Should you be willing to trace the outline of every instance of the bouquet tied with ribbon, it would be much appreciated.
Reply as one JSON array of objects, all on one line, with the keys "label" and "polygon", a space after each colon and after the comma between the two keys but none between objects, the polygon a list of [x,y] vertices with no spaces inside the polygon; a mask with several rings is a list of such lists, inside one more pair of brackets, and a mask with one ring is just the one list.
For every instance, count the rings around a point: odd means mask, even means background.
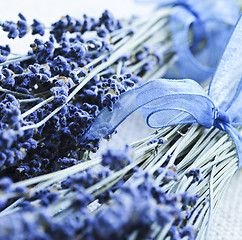
[{"label": "bouquet tied with ribbon", "polygon": [[[221,60],[213,77],[209,86],[208,95],[195,81],[187,79],[181,80],[174,80],[160,79],[151,81],[122,95],[111,113],[103,110],[98,117],[85,136],[99,135],[99,137],[112,133],[117,126],[128,117],[131,113],[140,108],[147,123],[150,127],[161,128],[174,125],[193,124],[192,127],[187,126],[188,131],[185,136],[179,137],[188,140],[194,134],[199,137],[189,140],[186,147],[178,144],[170,158],[166,167],[167,171],[174,163],[178,168],[179,182],[170,184],[168,188],[166,188],[168,192],[175,192],[187,184],[184,179],[186,172],[194,168],[201,170],[205,176],[206,181],[200,183],[201,189],[197,186],[193,187],[188,187],[187,191],[192,193],[201,194],[204,199],[200,201],[196,208],[201,210],[202,203],[205,204],[202,213],[206,223],[200,225],[197,239],[203,239],[205,232],[205,226],[211,220],[212,212],[216,209],[222,193],[226,188],[230,179],[241,165],[241,158],[242,137],[240,131],[242,121],[241,116],[241,103],[242,99],[241,86],[241,82],[242,72],[240,67],[242,63],[241,59],[242,49],[240,43],[242,36],[242,22],[241,17],[238,21]],[[203,141],[209,144],[209,148],[204,146],[199,149],[199,145],[203,146]],[[139,148],[145,141],[138,143],[135,147]],[[155,164],[163,164],[164,162],[156,160]],[[199,130],[197,124],[204,126],[205,128],[200,127]],[[158,130],[156,134],[160,136],[159,132],[163,130]],[[209,135],[206,128],[210,129]],[[235,155],[235,148],[237,153],[237,158]],[[182,129],[182,127],[175,127],[178,129]],[[205,155],[204,151],[208,151]]]},{"label": "bouquet tied with ribbon", "polygon": [[[31,229],[37,229],[36,236],[51,237],[58,233],[70,239],[76,238],[91,239],[140,239],[150,237],[154,239],[163,239],[178,235],[182,238],[199,238],[205,231],[207,221],[202,221],[203,217],[208,220],[219,199],[220,193],[217,189],[225,189],[224,185],[233,174],[237,167],[236,153],[226,131],[235,143],[238,157],[241,151],[241,137],[235,128],[240,126],[241,118],[238,114],[240,94],[240,82],[239,61],[235,62],[241,52],[234,39],[239,39],[240,21],[237,25],[223,58],[210,85],[209,97],[198,84],[191,80],[154,80],[126,93],[122,93],[135,84],[136,79],[129,81],[130,75],[123,74],[129,72],[145,80],[162,76],[173,62],[178,59],[181,76],[198,77],[199,82],[207,78],[211,73],[231,30],[226,24],[232,25],[238,10],[231,5],[222,19],[210,21],[211,13],[219,11],[220,7],[206,0],[205,5],[192,1],[171,1],[162,9],[158,9],[150,16],[133,20],[131,25],[122,28],[105,12],[100,20],[105,22],[105,29],[96,29],[99,25],[94,23],[92,19],[85,17],[86,24],[90,21],[103,40],[66,37],[69,30],[72,34],[84,31],[85,27],[80,27],[79,22],[67,16],[65,20],[53,24],[51,30],[57,40],[51,39],[45,43],[36,40],[28,56],[19,56],[13,59],[2,58],[3,73],[2,89],[5,103],[10,102],[15,114],[11,119],[11,126],[1,132],[2,139],[8,143],[3,151],[19,147],[26,149],[26,155],[19,157],[18,150],[11,161],[4,159],[1,169],[2,178],[0,183],[3,194],[1,205],[1,223],[2,235],[12,232],[12,238],[22,232],[23,237],[29,235]],[[133,150],[122,155],[109,152],[100,159],[89,160],[88,153],[97,151],[99,140],[115,131],[116,127],[129,115],[141,107],[148,124],[153,127],[166,127],[148,138],[132,145]],[[13,32],[3,24],[1,26],[15,37],[18,32],[22,34],[24,17],[20,15],[21,21],[17,23],[18,31]],[[214,58],[207,54],[214,44],[216,37],[221,40]],[[101,91],[102,105],[94,106]],[[55,145],[59,146],[58,157],[53,156]],[[170,25],[171,31],[167,30],[168,18],[172,10]],[[33,74],[38,80],[37,87],[33,87]],[[135,206],[131,203],[142,200],[143,206]],[[89,210],[97,200],[102,205]],[[213,7],[209,15],[206,11],[206,4]],[[68,114],[67,128],[61,124]],[[172,32],[175,49],[169,41]],[[219,33],[217,25],[223,25],[223,31]],[[200,184],[200,171],[204,176],[204,181]],[[29,156],[37,158],[28,164]],[[206,182],[210,183],[210,196],[208,192]],[[7,177],[14,176],[15,184]],[[231,71],[225,71],[231,62]],[[228,166],[227,163],[229,158],[234,158]],[[68,148],[63,147],[62,142],[67,143]],[[226,82],[233,80],[228,88]],[[8,222],[17,222],[16,227]],[[227,179],[222,177],[229,171]],[[199,62],[205,63],[208,67],[202,66]],[[27,84],[20,77],[26,77]],[[219,97],[222,90],[225,97]],[[187,33],[191,37],[187,43]],[[235,47],[238,55],[233,55]],[[205,155],[207,149],[211,155]],[[29,137],[23,144],[24,137]],[[100,171],[95,168],[103,166]],[[213,202],[213,192],[216,197]],[[208,163],[208,159],[215,160]],[[111,27],[118,28],[113,31]],[[126,55],[131,51],[131,56]]]}]

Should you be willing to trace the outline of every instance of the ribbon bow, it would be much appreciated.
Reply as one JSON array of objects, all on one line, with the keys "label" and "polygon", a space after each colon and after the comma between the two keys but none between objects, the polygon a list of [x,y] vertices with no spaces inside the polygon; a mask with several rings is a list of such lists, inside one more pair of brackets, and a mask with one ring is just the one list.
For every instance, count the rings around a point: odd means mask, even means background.
[{"label": "ribbon bow", "polygon": [[231,137],[235,144],[239,160],[239,167],[242,167],[242,136],[235,127],[242,125],[242,79],[242,17],[238,21],[218,67],[211,81],[208,94],[204,90],[199,84],[192,80],[187,79],[181,80],[173,80],[161,79],[151,81],[141,86],[121,94],[119,102],[115,103],[112,112],[104,108],[97,117],[95,121],[86,134],[86,138],[104,137],[113,132],[119,124],[123,121],[133,112],[140,107],[147,123],[151,127],[157,128],[180,124],[195,123],[201,124],[207,128],[214,126],[228,133]]},{"label": "ribbon bow", "polygon": [[[234,25],[239,16],[239,10],[233,0],[185,0],[158,0],[161,7],[172,5],[176,5],[172,9],[170,17],[170,27],[174,43],[176,55],[178,56],[178,64],[179,74],[184,78],[196,79],[197,82],[201,82],[207,79],[215,72],[215,69],[221,57],[232,31]],[[191,47],[189,46],[188,37],[189,29],[192,29],[193,39]],[[172,73],[167,75],[174,77],[174,69],[172,69]],[[201,43],[205,45],[200,51],[199,49]]]}]

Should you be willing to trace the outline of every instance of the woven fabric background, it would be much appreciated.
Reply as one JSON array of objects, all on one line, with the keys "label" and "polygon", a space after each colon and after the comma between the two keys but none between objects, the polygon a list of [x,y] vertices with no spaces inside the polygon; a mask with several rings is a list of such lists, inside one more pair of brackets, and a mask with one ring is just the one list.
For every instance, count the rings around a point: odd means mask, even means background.
[{"label": "woven fabric background", "polygon": [[242,196],[242,170],[239,170],[232,179],[222,199],[219,207],[212,222],[209,234],[209,240],[242,240],[242,208],[241,204]]},{"label": "woven fabric background", "polygon": [[[50,0],[30,0],[1,0],[1,6],[0,21],[7,20],[13,20],[17,19],[17,14],[20,12],[24,14],[28,20],[35,18],[43,22],[48,26],[49,26],[51,22],[58,20],[63,15],[69,14],[77,18],[81,18],[82,14],[85,13],[91,16],[99,17],[101,12],[106,9],[110,9],[116,17],[128,17],[133,14],[141,15],[150,12],[153,7],[152,2],[148,5],[137,5],[134,0],[101,0],[84,0]],[[241,202],[242,198],[242,169],[233,178],[221,202],[210,229],[209,236],[209,240],[242,240],[242,206]],[[146,136],[155,130],[148,128],[139,113],[137,112],[126,120],[118,129],[118,134],[114,135],[110,142],[103,141],[101,145],[101,152],[110,147],[116,147],[121,148],[125,145]],[[16,52],[25,53],[33,37],[18,40],[18,44],[13,48]],[[0,44],[2,45],[9,41],[5,36],[7,35],[0,33]]]}]

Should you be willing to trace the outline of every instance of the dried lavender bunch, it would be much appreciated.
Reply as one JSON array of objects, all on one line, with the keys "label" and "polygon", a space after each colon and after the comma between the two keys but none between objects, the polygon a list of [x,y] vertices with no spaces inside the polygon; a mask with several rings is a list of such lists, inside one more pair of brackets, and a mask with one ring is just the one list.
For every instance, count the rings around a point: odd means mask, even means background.
[{"label": "dried lavender bunch", "polygon": [[[171,7],[165,7],[156,10],[149,15],[133,19],[122,24],[107,11],[97,20],[84,15],[83,22],[67,16],[52,25],[49,40],[44,42],[40,39],[35,40],[27,56],[8,57],[8,60],[1,64],[2,68],[0,73],[2,98],[2,128],[1,132],[2,150],[0,164],[2,169],[1,176],[10,176],[16,181],[34,176],[51,172],[76,164],[82,157],[86,150],[95,152],[98,148],[100,139],[94,138],[87,142],[82,141],[84,134],[101,109],[107,106],[111,111],[113,105],[118,99],[120,94],[141,81],[141,76],[144,82],[148,79],[162,76],[170,66],[176,61],[175,50],[171,40],[171,33],[168,26],[168,20]],[[6,22],[1,25],[9,25],[8,32],[14,30],[10,26],[19,24]],[[3,54],[9,54],[9,47],[2,47]],[[24,17],[20,14],[22,22]],[[20,30],[16,30],[19,35]]]},{"label": "dried lavender bunch", "polygon": [[[1,139],[2,143],[1,156],[1,176],[9,176],[16,181],[34,176],[51,172],[71,166],[79,162],[86,150],[95,152],[98,148],[100,139],[93,139],[87,143],[81,141],[83,135],[101,109],[105,107],[112,111],[112,106],[118,99],[119,95],[131,87],[140,82],[140,77],[145,77],[151,68],[162,66],[160,74],[164,73],[171,61],[171,54],[167,52],[171,45],[161,48],[168,39],[165,35],[154,42],[155,36],[165,31],[164,27],[169,13],[169,8],[157,10],[152,18],[147,22],[149,16],[135,19],[121,27],[120,21],[115,20],[109,12],[105,11],[98,21],[85,15],[82,27],[73,27],[78,25],[77,21],[68,16],[52,25],[50,39],[45,42],[38,38],[31,46],[32,50],[25,56],[16,57],[1,64],[1,90],[2,94],[1,119]],[[168,65],[162,62],[164,56],[167,56]],[[106,35],[99,32],[104,29],[107,33]]]},{"label": "dried lavender bunch", "polygon": [[[199,223],[198,213],[194,213],[195,222],[188,216],[182,216],[184,210],[196,207],[196,197],[185,196],[185,186],[175,197],[167,191],[162,190],[161,196],[156,191],[154,197],[154,187],[150,182],[148,178],[154,179],[159,189],[176,179],[176,167],[171,164],[175,155],[172,150],[180,146],[174,138],[175,146],[171,144],[170,154],[160,159],[138,159],[138,161],[127,159],[125,167],[110,163],[110,170],[119,170],[114,173],[108,170],[103,173],[94,174],[89,170],[79,176],[61,182],[65,179],[65,173],[72,175],[76,171],[84,170],[93,166],[99,166],[100,161],[90,161],[62,171],[54,175],[45,175],[12,185],[11,180],[7,178],[3,179],[3,190],[4,194],[2,208],[3,224],[2,228],[6,232],[13,232],[19,235],[23,229],[21,224],[19,229],[9,229],[4,223],[16,217],[17,226],[22,221],[28,225],[28,212],[32,211],[33,227],[40,226],[44,231],[38,234],[46,234],[46,238],[55,236],[56,232],[62,233],[59,229],[69,222],[73,223],[63,235],[67,238],[106,239],[104,234],[108,234],[109,238],[136,239],[148,238],[157,239],[181,237],[193,239]],[[14,113],[9,122],[18,133],[17,139],[22,137],[21,130],[32,136],[28,146],[23,139],[25,145],[35,149],[36,141],[33,134],[37,134],[37,144],[44,142],[43,146],[44,150],[39,159],[35,154],[30,166],[27,160],[21,159],[13,160],[14,164],[22,160],[21,165],[4,166],[3,175],[15,174],[16,169],[24,174],[23,178],[27,178],[41,174],[51,172],[75,165],[86,150],[96,151],[99,139],[77,145],[71,153],[66,154],[65,148],[61,146],[65,153],[59,156],[52,156],[55,152],[56,146],[60,147],[58,140],[66,135],[58,136],[58,131],[67,125],[74,127],[73,135],[82,129],[85,133],[85,125],[91,124],[93,119],[87,117],[85,112],[79,110],[83,98],[95,97],[84,106],[89,110],[81,109],[95,116],[104,106],[112,110],[112,105],[123,88],[134,85],[137,80],[130,80],[131,76],[124,71],[133,72],[138,76],[146,77],[153,72],[146,73],[153,65],[147,60],[146,49],[136,52],[139,45],[146,39],[153,45],[155,41],[148,36],[163,27],[164,23],[159,22],[148,32],[149,27],[161,18],[157,11],[157,20],[153,19],[144,26],[140,23],[141,28],[138,35],[129,31],[121,32],[125,37],[124,46],[122,37],[118,36],[116,49],[105,48],[97,41],[83,41],[77,38],[72,42],[79,41],[83,44],[72,45],[71,49],[66,50],[72,41],[68,41],[66,36],[55,34],[56,40],[52,37],[45,44],[39,40],[35,41],[29,56],[22,58],[20,65],[23,69],[23,73],[29,70],[34,74],[38,74],[41,67],[49,78],[46,85],[29,83],[23,76],[16,78],[20,83],[22,88],[20,93],[28,95],[39,94],[33,98],[42,98],[39,103],[22,114],[27,118],[40,107],[44,107],[43,117],[37,120],[19,121],[21,124],[15,124],[15,119],[21,119],[20,114],[16,106],[16,99],[12,94],[16,92],[14,81],[8,71],[8,67],[4,67],[4,87],[3,92],[8,93],[3,103],[12,102],[3,107],[14,109]],[[85,55],[87,51],[95,51],[90,54],[91,61],[84,65],[77,63],[71,71],[68,64]],[[199,170],[194,170],[186,172],[190,185],[200,181]],[[87,207],[95,198],[103,205],[90,217]],[[135,48],[138,61],[134,63],[128,59],[125,53]],[[125,201],[136,202],[140,200],[145,203],[135,208],[135,204],[125,206],[121,200]],[[97,88],[99,88],[104,99],[99,107],[97,101]],[[63,119],[69,112],[71,116],[71,123],[61,126]],[[47,209],[47,216],[39,215],[39,204]],[[116,71],[106,78],[107,70],[113,64]],[[151,148],[154,141],[162,145],[162,139],[159,138],[148,143]],[[27,78],[39,78],[45,82],[47,77],[34,75]],[[117,225],[109,224],[109,217],[115,215],[114,221]],[[34,188],[26,189],[26,187],[40,182],[44,182]],[[74,112],[70,113],[68,107],[68,103],[74,105]],[[164,197],[165,208],[160,209],[161,197]],[[185,226],[188,220],[194,225],[196,229]],[[21,144],[18,153],[15,149],[14,157],[25,148]],[[32,98],[19,99],[26,103],[32,102]],[[137,166],[140,166],[142,175],[137,177]],[[48,129],[46,139],[43,140],[44,128]],[[104,51],[104,55],[94,52],[100,48]],[[15,134],[10,130],[4,137],[3,142],[7,140],[6,135]],[[5,144],[15,146],[15,139]],[[75,141],[79,144],[82,136],[78,135]],[[11,199],[25,197],[19,199],[11,205]],[[41,129],[40,133],[31,131],[36,128]],[[5,118],[3,125],[6,129],[8,124]],[[80,121],[82,125],[75,126],[76,121]],[[114,158],[110,152],[105,157]],[[77,210],[81,212],[77,216],[73,213]],[[90,83],[86,90],[83,85]],[[70,129],[65,129],[68,137]],[[100,76],[105,78],[99,83]],[[41,152],[36,146],[36,153]],[[26,154],[33,155],[32,150]],[[154,151],[154,155],[159,147],[157,146]],[[174,55],[169,53],[168,59]],[[45,97],[38,96],[44,93]],[[61,45],[56,48],[56,43]],[[141,55],[145,55],[143,61]],[[79,96],[79,90],[83,91]],[[49,157],[43,157],[45,153]],[[137,186],[132,190],[131,186]],[[54,192],[57,187],[58,193]],[[161,68],[162,72],[166,68]],[[62,112],[62,116],[57,115]],[[143,216],[148,216],[144,220]],[[127,213],[124,217],[123,212]]]},{"label": "dried lavender bunch", "polygon": [[[51,25],[49,32],[51,34],[47,42],[37,38],[31,46],[32,50],[25,56],[14,56],[12,59],[9,45],[0,47],[2,56],[7,57],[1,65],[1,88],[3,101],[2,143],[1,166],[2,170],[1,175],[11,176],[15,181],[54,171],[76,164],[83,155],[86,150],[95,152],[98,148],[100,139],[94,138],[87,142],[82,141],[84,134],[94,120],[97,114],[103,107],[107,107],[111,110],[114,103],[118,100],[119,94],[125,91],[139,81],[140,77],[145,80],[162,76],[170,65],[176,61],[175,50],[171,40],[171,34],[168,24],[169,15],[172,7],[164,7],[156,10],[149,15],[122,23],[116,19],[106,10],[98,20],[84,15],[82,20],[77,20],[68,15]],[[32,34],[44,35],[44,26],[36,20],[30,27],[23,15],[19,14],[20,20],[16,23],[9,21],[1,23],[2,29],[8,32],[10,38],[23,37],[32,29]],[[11,117],[10,126],[6,121]],[[192,41],[192,33],[188,42]],[[13,112],[8,110],[13,108]]]}]

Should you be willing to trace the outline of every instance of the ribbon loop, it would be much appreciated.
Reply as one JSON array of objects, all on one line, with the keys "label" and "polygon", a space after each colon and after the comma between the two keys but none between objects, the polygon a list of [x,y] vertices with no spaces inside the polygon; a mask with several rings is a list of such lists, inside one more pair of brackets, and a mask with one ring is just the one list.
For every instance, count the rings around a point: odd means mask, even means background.
[{"label": "ribbon loop", "polygon": [[[176,5],[172,10],[170,18],[170,26],[173,38],[176,53],[178,57],[178,62],[179,74],[184,78],[196,79],[200,83],[210,77],[215,70],[215,68],[223,52],[232,31],[232,27],[236,22],[239,15],[239,10],[235,3],[231,0],[221,0],[217,1],[205,0],[183,0],[175,1],[170,0],[163,2],[158,6]],[[190,29],[192,30],[193,36],[193,41],[190,46],[188,39]],[[202,43],[204,49],[197,51]]]},{"label": "ribbon loop", "polygon": [[163,0],[135,0],[136,2],[143,3],[157,3],[158,7],[173,6],[170,16],[170,26],[176,54],[178,57],[178,61],[177,66],[179,71],[173,66],[168,71],[165,78],[187,78],[194,79],[198,82],[201,83],[209,78],[214,73],[219,60],[225,48],[227,42],[232,32],[233,27],[239,15],[239,8],[233,0]]},{"label": "ribbon loop", "polygon": [[102,138],[114,132],[117,126],[127,118],[131,113],[140,108],[145,119],[148,125],[154,128],[159,127],[163,127],[180,124],[192,123],[196,122],[208,128],[212,127],[214,123],[214,106],[211,100],[200,85],[194,81],[189,79],[179,80],[158,79],[149,82],[139,87],[133,89],[121,95],[119,101],[114,104],[113,112],[107,109],[103,109],[97,117],[89,129],[86,138]]},{"label": "ribbon loop", "polygon": [[[180,124],[187,123],[192,123],[196,122],[207,127],[211,127],[213,124],[213,104],[202,88],[197,83],[192,80],[187,79],[181,80],[174,80],[161,79],[157,80],[151,81],[144,85],[139,88],[139,90],[135,90],[137,95],[136,100],[138,106],[142,106],[141,110],[144,117],[148,125],[155,128],[159,127],[163,127]],[[134,94],[132,89],[129,94]]]}]

